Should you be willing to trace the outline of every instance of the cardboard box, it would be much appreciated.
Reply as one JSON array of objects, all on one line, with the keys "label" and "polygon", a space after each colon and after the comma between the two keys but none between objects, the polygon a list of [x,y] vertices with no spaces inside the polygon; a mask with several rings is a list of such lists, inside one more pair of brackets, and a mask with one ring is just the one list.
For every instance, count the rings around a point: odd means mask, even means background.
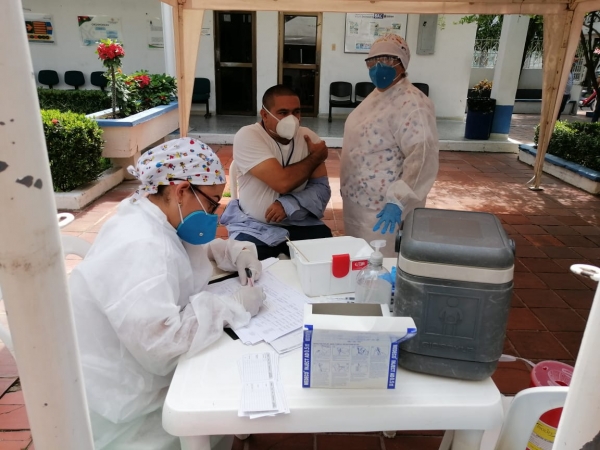
[{"label": "cardboard box", "polygon": [[303,388],[370,388],[395,389],[399,343],[414,336],[417,330],[413,319],[409,317],[391,317],[387,305],[378,304],[334,303],[305,304],[304,315],[304,324],[302,378]]},{"label": "cardboard box", "polygon": [[369,257],[373,250],[364,239],[347,236],[288,242],[291,258],[296,266],[299,279],[304,293],[308,296],[319,296],[355,292],[356,278],[359,271],[367,266]]}]

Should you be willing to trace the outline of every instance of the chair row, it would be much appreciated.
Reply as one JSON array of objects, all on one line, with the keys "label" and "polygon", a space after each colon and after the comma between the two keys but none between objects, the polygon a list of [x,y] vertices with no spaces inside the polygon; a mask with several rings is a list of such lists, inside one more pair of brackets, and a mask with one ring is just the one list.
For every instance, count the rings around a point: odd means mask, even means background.
[{"label": "chair row", "polygon": [[[38,73],[38,82],[43,85],[47,85],[51,89],[60,82],[58,73],[53,70],[40,70]],[[66,71],[64,75],[64,83],[77,89],[81,86],[85,85],[85,78],[83,72],[79,71]],[[98,86],[102,91],[106,88],[108,81],[104,76],[104,72],[100,71],[96,71],[91,73],[90,81],[93,86]]]},{"label": "chair row", "polygon": [[[354,108],[358,106],[375,88],[374,84],[370,82],[357,82],[354,89],[354,100],[352,100],[352,84],[348,82],[334,82],[330,84],[329,103],[329,112],[328,121],[332,122],[332,107],[347,108]],[[429,93],[429,88],[428,84],[422,83],[413,83],[413,85],[423,92],[427,97]]]}]

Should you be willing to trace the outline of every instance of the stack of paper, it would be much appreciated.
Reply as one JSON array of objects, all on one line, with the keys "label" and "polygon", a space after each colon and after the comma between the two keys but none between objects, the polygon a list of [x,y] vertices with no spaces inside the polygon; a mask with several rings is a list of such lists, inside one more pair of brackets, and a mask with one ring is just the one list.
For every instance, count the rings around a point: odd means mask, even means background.
[{"label": "stack of paper", "polygon": [[282,384],[279,377],[278,355],[271,352],[245,354],[238,362],[238,367],[242,384],[242,393],[238,416],[252,419],[267,416],[272,416],[283,413],[288,414],[290,411],[287,404]]},{"label": "stack of paper", "polygon": [[[246,327],[233,329],[245,345],[252,345],[264,341],[272,345],[275,350],[281,354],[300,347],[302,343],[302,337],[301,328],[303,324],[303,312],[304,304],[308,303],[310,299],[305,295],[291,288],[268,272],[264,272],[255,285],[263,287],[266,297],[258,314],[250,322]],[[225,281],[216,283],[208,286],[207,290],[216,294],[231,296],[240,288],[239,279],[230,279]]]}]

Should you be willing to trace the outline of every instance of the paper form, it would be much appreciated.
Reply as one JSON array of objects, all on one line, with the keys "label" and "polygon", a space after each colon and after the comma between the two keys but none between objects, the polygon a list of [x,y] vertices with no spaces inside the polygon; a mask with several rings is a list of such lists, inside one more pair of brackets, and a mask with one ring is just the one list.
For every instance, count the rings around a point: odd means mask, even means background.
[{"label": "paper form", "polygon": [[[309,298],[303,294],[298,292],[276,278],[273,274],[267,272],[262,274],[261,278],[256,282],[256,286],[262,286],[267,297],[258,313],[247,326],[233,329],[245,345],[254,344],[263,340],[269,343],[293,331],[300,329],[303,324],[303,310],[304,304],[309,302]],[[240,288],[239,280],[235,279],[231,279],[207,286],[206,290],[218,295],[231,296]]]}]

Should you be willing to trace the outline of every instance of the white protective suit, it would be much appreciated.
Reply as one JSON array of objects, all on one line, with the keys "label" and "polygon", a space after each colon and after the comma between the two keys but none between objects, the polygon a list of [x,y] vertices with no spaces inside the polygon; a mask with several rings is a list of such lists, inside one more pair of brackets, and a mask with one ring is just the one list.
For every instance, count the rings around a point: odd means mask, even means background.
[{"label": "white protective suit", "polygon": [[205,245],[184,247],[163,212],[145,197],[134,204],[127,198],[119,206],[117,214],[105,224],[86,257],[73,271],[69,280],[88,403],[90,410],[96,450],[107,449],[129,450],[180,449],[178,439],[166,433],[162,427],[162,406],[179,357],[184,354],[193,355],[217,340],[222,334],[223,325],[242,326],[249,322],[251,315],[232,299],[202,291],[212,274],[211,258],[222,270],[235,271],[234,263],[243,247],[257,251],[252,243],[217,239]]},{"label": "white protective suit", "polygon": [[393,203],[401,207],[403,219],[414,207],[422,207],[438,173],[439,161],[439,144],[433,103],[405,77],[385,91],[374,90],[348,117],[345,124],[341,160],[341,192],[343,203],[345,234],[365,239],[368,243],[375,239],[386,239],[386,247],[380,250],[387,257],[395,256],[394,248],[396,233],[381,234],[372,230],[378,220],[375,215],[388,203]]}]

